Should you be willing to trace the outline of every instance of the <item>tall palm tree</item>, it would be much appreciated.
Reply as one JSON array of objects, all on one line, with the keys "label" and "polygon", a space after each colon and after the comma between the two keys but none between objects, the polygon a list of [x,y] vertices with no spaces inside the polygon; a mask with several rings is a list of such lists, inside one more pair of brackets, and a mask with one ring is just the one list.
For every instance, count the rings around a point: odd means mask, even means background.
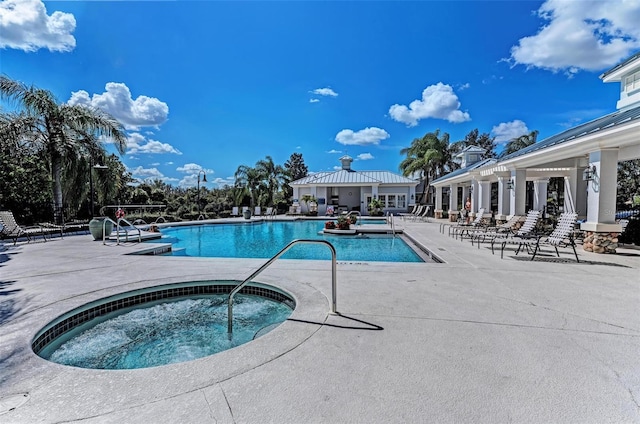
[{"label": "tall palm tree", "polygon": [[56,220],[60,220],[63,206],[63,187],[62,180],[64,163],[74,163],[68,159],[80,156],[93,156],[104,152],[99,137],[110,137],[119,153],[123,154],[126,146],[126,135],[122,126],[115,118],[99,110],[79,105],[70,105],[58,102],[50,91],[27,85],[4,76],[0,76],[0,99],[13,101],[25,109],[21,115],[30,118],[29,124],[21,125],[18,130],[25,141],[43,151],[47,158],[52,180],[52,188],[54,211]]},{"label": "tall palm tree", "polygon": [[504,149],[500,156],[503,157],[527,147],[536,143],[539,131],[535,130],[527,134],[522,135],[518,137],[512,139],[506,144]]},{"label": "tall palm tree", "polygon": [[252,209],[255,205],[262,187],[262,174],[255,168],[241,164],[237,169],[234,176],[236,180],[235,185],[238,187],[244,188],[249,195]]},{"label": "tall palm tree", "polygon": [[424,182],[422,196],[423,202],[431,181],[438,178],[446,173],[456,169],[458,166],[453,160],[453,153],[449,141],[449,133],[444,133],[441,138],[438,130],[426,134],[421,138],[414,139],[410,147],[402,149],[400,153],[407,156],[400,164],[400,168],[404,176],[418,175]]},{"label": "tall palm tree", "polygon": [[263,182],[267,189],[265,202],[267,207],[273,204],[273,200],[278,192],[286,182],[286,174],[284,168],[280,165],[275,165],[271,156],[266,156],[264,160],[257,161],[255,169],[261,174]]}]

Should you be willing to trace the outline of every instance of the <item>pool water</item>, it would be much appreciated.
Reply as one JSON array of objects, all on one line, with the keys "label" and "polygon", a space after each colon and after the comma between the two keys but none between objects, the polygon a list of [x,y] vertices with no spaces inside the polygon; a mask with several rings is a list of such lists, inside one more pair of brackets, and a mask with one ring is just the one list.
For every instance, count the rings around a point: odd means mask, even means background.
[{"label": "pool water", "polygon": [[239,294],[234,299],[234,329],[231,337],[227,332],[227,295],[211,295],[168,301],[156,302],[148,306],[140,306],[128,311],[108,314],[80,326],[44,348],[40,353],[42,357],[61,364],[85,368],[102,369],[137,369],[188,361],[217,353],[248,342],[272,329],[291,315],[292,309],[286,304],[259,296]]},{"label": "pool water", "polygon": [[[202,257],[265,258],[271,258],[294,239],[314,239],[327,240],[335,247],[338,261],[424,262],[419,255],[400,238],[385,234],[345,235],[330,235],[318,234],[324,227],[324,221],[296,221],[292,222],[276,221],[255,223],[198,225],[171,227],[161,229],[164,237],[153,242],[172,242],[172,249],[182,255]],[[310,259],[331,260],[331,253],[325,246],[317,245],[301,244],[293,247],[281,257],[285,259]]]}]

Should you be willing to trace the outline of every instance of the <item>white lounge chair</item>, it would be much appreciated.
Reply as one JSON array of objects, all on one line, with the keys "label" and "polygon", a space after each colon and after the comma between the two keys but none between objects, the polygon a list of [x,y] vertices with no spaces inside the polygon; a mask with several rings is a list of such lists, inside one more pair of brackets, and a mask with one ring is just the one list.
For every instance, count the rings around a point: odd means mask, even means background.
[{"label": "white lounge chair", "polygon": [[561,214],[555,228],[550,235],[521,240],[516,255],[522,246],[533,247],[532,261],[540,250],[541,246],[547,245],[554,247],[558,258],[560,255],[557,247],[572,247],[577,263],[579,260],[576,250],[576,245],[573,236],[577,217],[576,213],[565,212]]},{"label": "white lounge chair", "polygon": [[233,208],[232,206],[231,216],[237,217],[238,215],[239,217],[239,207],[235,206]]},{"label": "white lounge chair", "polygon": [[60,230],[56,229],[53,230],[44,228],[41,226],[33,226],[23,227],[18,224],[12,212],[10,211],[0,211],[0,222],[2,225],[2,229],[0,233],[0,238],[12,238],[15,246],[18,238],[25,237],[29,243],[32,238],[38,235],[42,236],[46,243],[46,235]]},{"label": "white lounge chair", "polygon": [[494,236],[491,241],[491,245],[492,255],[494,252],[494,247],[495,243],[500,243],[501,247],[501,257],[502,259],[506,244],[518,244],[520,247],[520,242],[525,239],[532,237],[535,233],[538,222],[540,218],[540,211],[530,210],[521,227],[517,230],[515,234],[505,234],[499,233]]},{"label": "white lounge chair", "polygon": [[262,215],[261,211],[261,207],[259,206],[255,206],[254,209],[254,216],[260,216]]}]

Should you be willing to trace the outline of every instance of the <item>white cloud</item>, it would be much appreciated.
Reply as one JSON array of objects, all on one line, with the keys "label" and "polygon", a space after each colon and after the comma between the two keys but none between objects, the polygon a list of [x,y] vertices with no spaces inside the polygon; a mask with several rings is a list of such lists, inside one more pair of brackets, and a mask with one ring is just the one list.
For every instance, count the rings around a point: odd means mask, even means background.
[{"label": "white cloud", "polygon": [[340,154],[343,152],[339,150],[331,149],[333,150],[327,151],[327,153],[332,154]]},{"label": "white cloud", "polygon": [[330,88],[326,87],[327,88],[320,88],[312,90],[311,93],[318,95],[323,96],[337,97],[339,95],[335,91]]},{"label": "white cloud", "polygon": [[134,154],[144,153],[149,154],[161,154],[170,153],[179,155],[183,154],[181,152],[169,144],[160,142],[155,140],[147,140],[144,136],[139,133],[132,133],[128,135],[127,144],[127,154]]},{"label": "white cloud", "polygon": [[374,156],[372,154],[368,153],[364,153],[357,155],[356,160],[369,160],[374,159]]},{"label": "white cloud", "polygon": [[581,1],[547,0],[537,11],[538,16],[547,23],[536,34],[521,38],[517,44],[511,48],[511,57],[507,60],[515,66],[519,64],[549,70],[554,72],[563,71],[569,74],[576,74],[579,70],[596,71],[611,67],[640,47],[640,2],[635,0]]},{"label": "white cloud", "polygon": [[128,171],[131,172],[132,176],[139,179],[143,180],[148,178],[155,179],[161,179],[161,180],[165,178],[164,174],[154,167],[150,168],[144,168],[143,166],[139,166],[135,168],[129,168]]},{"label": "white cloud", "polygon": [[229,177],[223,178],[217,177],[212,180],[213,185],[214,184],[218,186],[216,187],[222,188],[226,186],[232,187],[235,183],[235,178],[233,177]]},{"label": "white cloud", "polygon": [[213,174],[214,172],[213,170],[204,168],[200,165],[193,163],[188,163],[184,165],[175,169],[179,172],[181,172],[187,174],[191,174],[195,175],[201,170],[207,173]]},{"label": "white cloud", "polygon": [[320,102],[320,100],[315,98],[313,98],[308,101],[311,103],[315,103]]},{"label": "white cloud", "polygon": [[0,2],[0,48],[10,48],[33,52],[43,48],[53,51],[68,52],[73,50],[76,45],[76,41],[72,34],[76,26],[76,20],[72,14],[56,11],[49,16],[43,2],[39,0],[5,0]]},{"label": "white cloud", "polygon": [[381,140],[387,139],[390,135],[384,130],[376,127],[369,127],[355,132],[349,129],[344,129],[337,133],[335,140],[344,145],[375,145],[379,144]]},{"label": "white cloud", "polygon": [[465,83],[461,85],[460,84],[459,89],[460,91],[470,88],[470,83]]},{"label": "white cloud", "polygon": [[105,87],[106,92],[102,94],[95,94],[90,97],[88,92],[81,90],[73,93],[68,103],[72,105],[79,104],[95,107],[108,113],[120,121],[127,129],[136,130],[142,127],[157,127],[167,121],[168,114],[169,110],[167,104],[156,98],[144,96],[139,96],[134,100],[128,87],[123,83],[108,82]]},{"label": "white cloud", "polygon": [[514,120],[510,122],[501,123],[496,126],[492,127],[491,133],[495,138],[495,142],[498,144],[504,144],[508,142],[512,139],[531,133],[527,126],[523,121],[519,120]]},{"label": "white cloud", "polygon": [[458,123],[468,121],[471,119],[468,113],[459,110],[461,104],[458,99],[451,86],[439,82],[438,84],[429,86],[423,91],[421,100],[413,100],[408,107],[404,105],[395,104],[390,107],[389,112],[390,116],[395,120],[406,124],[411,127],[416,126],[419,120],[429,118],[444,119],[453,123]]}]

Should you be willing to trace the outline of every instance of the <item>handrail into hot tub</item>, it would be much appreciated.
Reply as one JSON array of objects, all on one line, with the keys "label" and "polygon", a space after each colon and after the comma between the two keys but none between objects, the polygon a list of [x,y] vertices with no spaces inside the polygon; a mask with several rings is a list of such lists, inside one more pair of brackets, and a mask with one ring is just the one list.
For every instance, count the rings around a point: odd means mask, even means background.
[{"label": "handrail into hot tub", "polygon": [[325,240],[297,239],[291,242],[259,268],[230,292],[228,300],[228,333],[232,333],[233,329],[233,299],[235,295],[239,291],[254,278],[281,256],[293,246],[300,243],[323,244],[327,246],[331,250],[332,258],[332,296],[331,313],[337,314],[336,303],[337,305],[337,277],[336,254],[336,250],[332,244]]}]

